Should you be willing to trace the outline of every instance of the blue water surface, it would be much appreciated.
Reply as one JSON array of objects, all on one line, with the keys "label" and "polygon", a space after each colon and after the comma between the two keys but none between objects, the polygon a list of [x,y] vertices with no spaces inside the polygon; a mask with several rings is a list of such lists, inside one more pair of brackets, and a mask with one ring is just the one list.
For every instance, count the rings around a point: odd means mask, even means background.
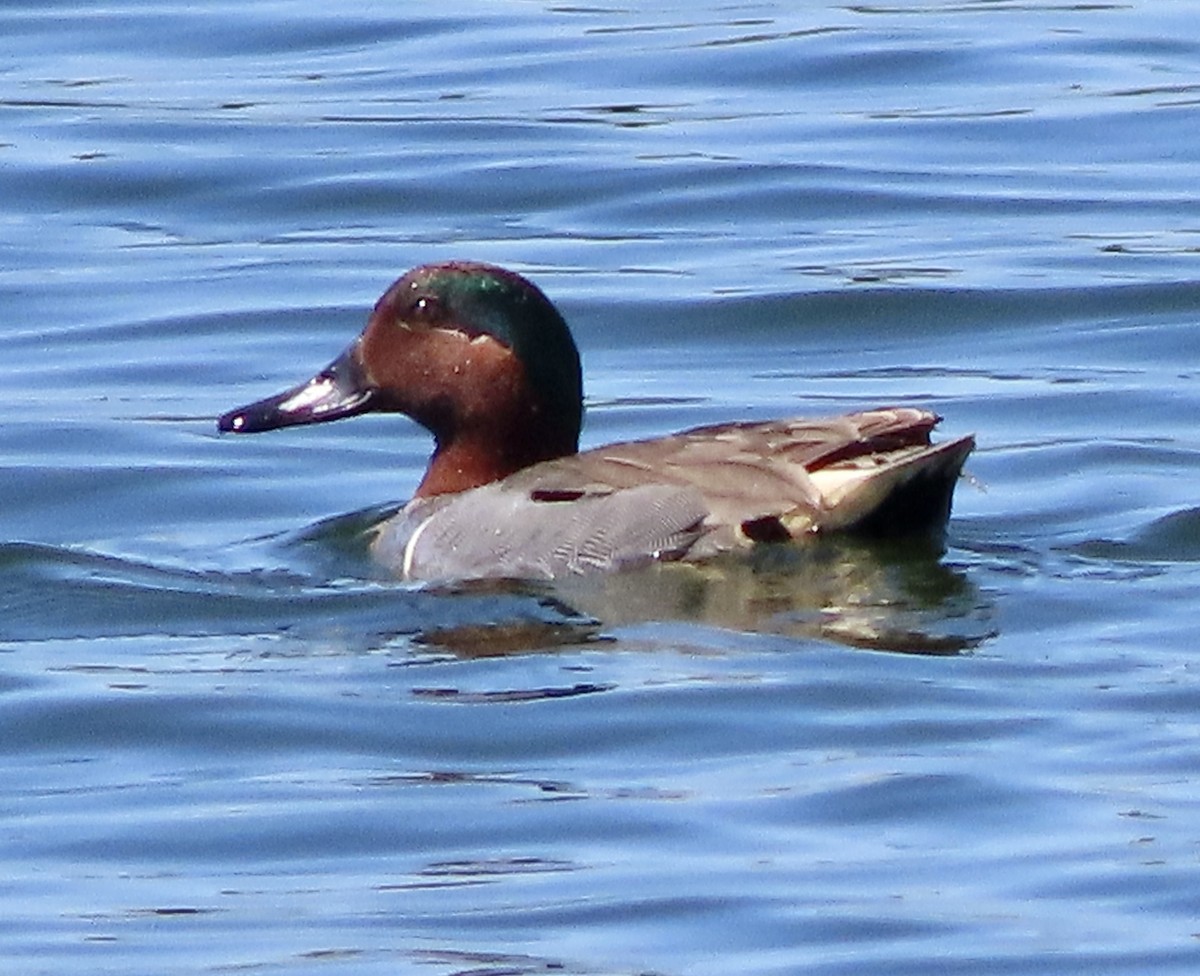
[{"label": "blue water surface", "polygon": [[[1200,965],[1200,678],[1194,634],[1200,567],[1200,198],[1200,7],[1190,2],[719,3],[549,4],[532,1],[331,4],[37,1],[0,8],[0,958],[5,973],[854,974],[1193,974]],[[375,297],[408,266],[454,256],[498,262],[533,277],[569,318],[585,359],[588,446],[706,423],[911,403],[938,410],[946,435],[978,435],[944,546],[837,544],[689,573],[670,566],[580,585],[417,587],[392,581],[366,558],[362,530],[415,487],[430,438],[404,417],[374,417],[247,438],[217,437],[216,415],[311,376],[354,337]]]}]

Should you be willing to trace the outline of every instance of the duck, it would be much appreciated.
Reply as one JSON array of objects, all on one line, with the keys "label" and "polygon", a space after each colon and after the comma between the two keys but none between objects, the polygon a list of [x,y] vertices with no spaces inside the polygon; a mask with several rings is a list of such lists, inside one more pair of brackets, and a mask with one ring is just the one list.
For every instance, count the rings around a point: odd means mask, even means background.
[{"label": "duck", "polygon": [[564,317],[541,289],[522,275],[491,264],[460,260],[421,265],[401,276],[378,299],[361,334],[328,366],[300,385],[225,413],[216,422],[221,433],[247,434],[337,420],[372,412],[404,413],[433,434],[434,451],[411,500],[372,529],[371,555],[392,574],[404,580],[445,581],[499,578],[548,580],[621,570],[654,562],[699,563],[726,553],[779,544],[800,544],[835,533],[874,535],[944,532],[960,472],[975,443],[972,434],[934,443],[930,435],[941,418],[931,411],[911,406],[889,406],[830,417],[711,424],[656,438],[627,441],[579,451],[584,389],[579,351]]}]

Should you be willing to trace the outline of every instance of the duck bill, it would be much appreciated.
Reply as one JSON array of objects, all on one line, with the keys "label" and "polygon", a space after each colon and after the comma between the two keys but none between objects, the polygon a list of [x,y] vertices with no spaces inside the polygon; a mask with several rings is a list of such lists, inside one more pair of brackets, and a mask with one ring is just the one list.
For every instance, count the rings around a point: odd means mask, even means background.
[{"label": "duck bill", "polygon": [[368,376],[361,357],[360,344],[358,340],[327,367],[307,382],[276,395],[228,412],[218,419],[218,431],[234,433],[254,433],[292,426],[320,423],[357,415],[372,410],[378,395]]}]

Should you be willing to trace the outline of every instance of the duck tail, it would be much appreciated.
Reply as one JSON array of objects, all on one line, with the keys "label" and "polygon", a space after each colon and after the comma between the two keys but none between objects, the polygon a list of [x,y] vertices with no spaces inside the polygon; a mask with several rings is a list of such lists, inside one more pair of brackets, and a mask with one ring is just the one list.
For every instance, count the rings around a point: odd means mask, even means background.
[{"label": "duck tail", "polygon": [[834,464],[811,474],[821,491],[827,514],[816,528],[820,531],[844,531],[873,536],[889,536],[943,530],[950,514],[954,490],[967,457],[974,446],[974,436],[967,436],[936,444],[911,445],[897,450],[873,454]]}]

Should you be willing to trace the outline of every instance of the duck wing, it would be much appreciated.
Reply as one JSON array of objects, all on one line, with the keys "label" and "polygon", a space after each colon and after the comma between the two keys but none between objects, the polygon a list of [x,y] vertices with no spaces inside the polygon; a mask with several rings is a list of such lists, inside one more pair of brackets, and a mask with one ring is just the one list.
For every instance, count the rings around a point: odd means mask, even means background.
[{"label": "duck wing", "polygon": [[972,436],[934,445],[929,438],[940,417],[928,411],[898,406],[826,418],[800,418],[757,423],[729,423],[699,427],[663,438],[612,444],[526,469],[505,480],[535,495],[568,496],[572,491],[593,494],[619,491],[645,484],[673,485],[698,491],[707,509],[706,526],[718,536],[709,541],[720,548],[746,541],[780,541],[813,532],[861,529],[877,532],[904,532],[943,525],[948,517],[953,488],[974,442]]}]

